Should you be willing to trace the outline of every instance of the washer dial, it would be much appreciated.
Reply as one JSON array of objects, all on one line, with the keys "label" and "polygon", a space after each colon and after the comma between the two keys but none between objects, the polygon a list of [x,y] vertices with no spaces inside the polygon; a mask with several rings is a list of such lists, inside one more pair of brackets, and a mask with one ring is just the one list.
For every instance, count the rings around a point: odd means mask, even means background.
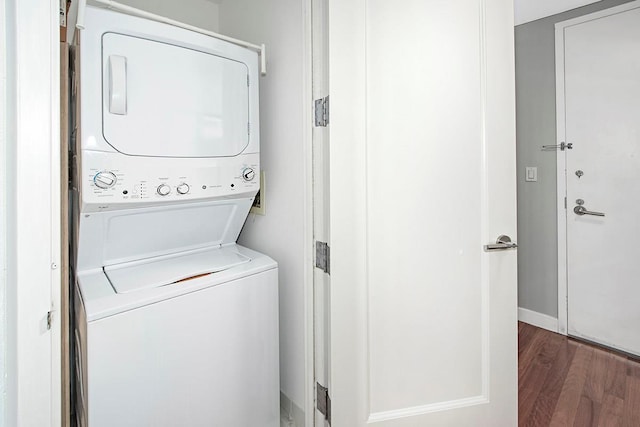
[{"label": "washer dial", "polygon": [[113,172],[107,171],[101,171],[96,174],[93,179],[94,184],[99,188],[103,189],[107,189],[112,187],[116,184],[117,180],[116,176]]},{"label": "washer dial", "polygon": [[161,196],[166,196],[170,194],[171,193],[171,189],[169,185],[165,184],[162,184],[157,187],[157,194],[159,194]]}]

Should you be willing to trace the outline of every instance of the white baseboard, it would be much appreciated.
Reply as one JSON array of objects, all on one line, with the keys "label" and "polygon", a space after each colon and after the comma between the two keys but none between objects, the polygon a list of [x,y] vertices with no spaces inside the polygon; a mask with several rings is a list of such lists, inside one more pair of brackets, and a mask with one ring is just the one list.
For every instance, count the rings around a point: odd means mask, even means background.
[{"label": "white baseboard", "polygon": [[299,407],[287,396],[281,391],[280,394],[280,401],[281,427],[305,427],[305,415],[303,410]]},{"label": "white baseboard", "polygon": [[545,314],[518,307],[518,320],[531,325],[557,333],[558,333],[558,319]]}]

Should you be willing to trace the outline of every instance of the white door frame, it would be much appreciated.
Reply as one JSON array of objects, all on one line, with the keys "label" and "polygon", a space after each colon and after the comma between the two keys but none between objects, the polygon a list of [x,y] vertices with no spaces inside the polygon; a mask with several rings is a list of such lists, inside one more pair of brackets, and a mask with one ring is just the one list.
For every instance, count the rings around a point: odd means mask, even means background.
[{"label": "white door frame", "polygon": [[303,136],[305,165],[304,172],[305,187],[304,214],[304,244],[305,248],[304,279],[305,329],[304,327],[305,380],[304,426],[314,427],[315,397],[315,354],[314,331],[315,326],[314,313],[314,283],[315,259],[313,227],[315,212],[313,202],[313,138],[312,134],[313,100],[313,79],[312,36],[313,27],[312,14],[312,0],[303,0],[303,38],[305,48],[303,58],[303,103],[302,108],[304,112]]},{"label": "white door frame", "polygon": [[[568,267],[567,250],[567,203],[566,199],[567,191],[566,156],[568,152],[557,150],[557,219],[558,241],[558,333],[568,335],[568,276],[567,271]],[[600,11],[561,22],[555,24],[556,93],[557,145],[565,142],[569,143],[573,141],[566,141],[565,102],[565,66],[564,47],[565,43],[564,34],[566,28],[597,19],[635,9],[640,7],[640,0],[638,0]]]},{"label": "white door frame", "polygon": [[[329,243],[329,207],[328,198],[329,187],[328,183],[329,175],[329,126],[315,126],[311,123],[312,128],[313,174],[312,190],[313,194],[313,246],[316,241]],[[330,364],[329,347],[329,300],[330,278],[328,273],[312,265],[314,301],[314,327],[313,331],[314,345],[314,379],[311,387],[315,392],[317,383],[331,390],[329,371]],[[312,98],[308,101],[313,105],[315,100],[329,96],[328,66],[328,0],[311,0],[312,20],[312,44],[311,48],[312,60]],[[310,410],[313,416],[309,426],[323,427],[328,425],[326,418],[314,405]]]},{"label": "white door frame", "polygon": [[[60,266],[60,165],[59,2],[55,0],[9,0],[4,2],[7,34],[7,152],[6,163],[11,166],[6,171],[10,184],[7,195],[7,352],[6,368],[7,372],[6,425],[25,426],[59,426],[61,422],[61,401]],[[46,327],[49,311],[53,314],[50,330]]]}]

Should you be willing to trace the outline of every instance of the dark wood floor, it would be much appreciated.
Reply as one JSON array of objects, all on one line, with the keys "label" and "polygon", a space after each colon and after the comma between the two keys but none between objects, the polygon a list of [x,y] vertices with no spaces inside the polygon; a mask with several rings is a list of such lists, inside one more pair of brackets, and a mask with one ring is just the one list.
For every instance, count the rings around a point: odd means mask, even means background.
[{"label": "dark wood floor", "polygon": [[519,426],[611,426],[640,427],[640,363],[623,355],[578,341],[519,322]]}]

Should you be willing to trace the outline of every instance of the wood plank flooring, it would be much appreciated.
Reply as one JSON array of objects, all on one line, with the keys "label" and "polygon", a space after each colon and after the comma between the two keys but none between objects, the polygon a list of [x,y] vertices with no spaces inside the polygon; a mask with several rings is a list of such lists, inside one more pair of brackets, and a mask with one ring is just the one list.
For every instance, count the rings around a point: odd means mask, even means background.
[{"label": "wood plank flooring", "polygon": [[601,426],[640,427],[640,362],[609,350],[581,342],[523,323],[519,321],[519,425],[540,427]]}]

